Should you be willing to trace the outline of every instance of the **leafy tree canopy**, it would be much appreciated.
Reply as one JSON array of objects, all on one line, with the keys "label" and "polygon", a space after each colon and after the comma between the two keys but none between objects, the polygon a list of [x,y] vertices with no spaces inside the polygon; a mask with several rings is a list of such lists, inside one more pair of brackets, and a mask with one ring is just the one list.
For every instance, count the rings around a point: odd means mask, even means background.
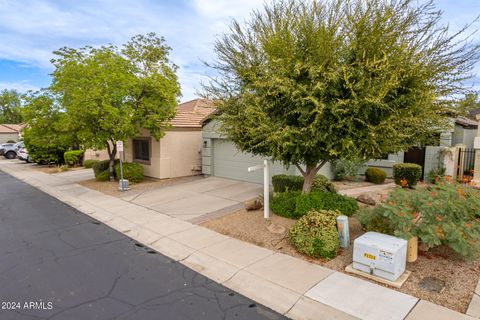
[{"label": "leafy tree canopy", "polygon": [[211,65],[220,75],[205,86],[205,94],[217,102],[222,131],[243,151],[271,158],[287,165],[296,165],[305,177],[304,192],[309,192],[313,177],[326,162],[337,159],[367,159],[407,149],[446,125],[446,115],[452,107],[451,95],[463,92],[461,84],[478,58],[478,45],[463,41],[469,26],[452,35],[447,27],[440,25],[441,12],[436,10],[432,1],[420,4],[412,0],[358,0],[308,1],[286,0],[266,5],[262,11],[255,11],[245,23],[233,22],[229,31],[218,39],[215,45],[216,61]]},{"label": "leafy tree canopy", "polygon": [[137,35],[120,48],[112,45],[95,48],[89,46],[78,49],[63,48],[53,53],[57,56],[52,61],[55,67],[51,89],[57,95],[68,116],[70,129],[76,132],[83,145],[88,148],[107,148],[110,158],[110,166],[111,180],[113,177],[113,163],[116,152],[115,141],[127,139],[136,135],[141,128],[147,128],[156,139],[161,138],[170,119],[174,117],[177,98],[180,94],[180,89],[176,75],[177,66],[169,61],[168,56],[171,49],[166,45],[164,39],[157,37],[153,32],[146,35]]},{"label": "leafy tree canopy", "polygon": [[22,122],[22,116],[21,112],[22,106],[22,99],[20,94],[15,90],[9,90],[5,89],[0,92],[0,123],[18,124]]},{"label": "leafy tree canopy", "polygon": [[461,98],[458,102],[457,110],[459,115],[467,117],[470,117],[475,118],[470,115],[470,112],[480,108],[480,100],[477,92],[471,92],[466,94],[465,95],[462,99]]},{"label": "leafy tree canopy", "polygon": [[67,116],[60,106],[56,102],[55,97],[46,90],[41,92],[31,92],[25,96],[25,104],[22,113],[27,125],[23,132],[24,141],[29,154],[35,162],[50,164],[52,162],[60,164],[63,163],[63,154],[75,144],[76,138],[74,134],[68,130],[67,121]]}]

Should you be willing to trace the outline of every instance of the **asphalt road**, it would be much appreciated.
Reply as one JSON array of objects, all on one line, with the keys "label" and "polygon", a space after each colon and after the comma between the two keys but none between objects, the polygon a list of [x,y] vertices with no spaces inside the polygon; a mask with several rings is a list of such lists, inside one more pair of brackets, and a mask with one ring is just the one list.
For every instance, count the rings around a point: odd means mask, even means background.
[{"label": "asphalt road", "polygon": [[133,240],[26,184],[0,171],[0,319],[79,319],[83,320],[104,319],[169,319],[284,319],[281,315],[214,282],[159,253],[141,246]]}]

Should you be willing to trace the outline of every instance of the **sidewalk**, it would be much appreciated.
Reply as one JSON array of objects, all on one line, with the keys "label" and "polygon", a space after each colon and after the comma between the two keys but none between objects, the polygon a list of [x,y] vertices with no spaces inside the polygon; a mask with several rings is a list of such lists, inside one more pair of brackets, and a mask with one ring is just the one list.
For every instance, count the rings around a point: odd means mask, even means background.
[{"label": "sidewalk", "polygon": [[475,319],[431,303],[366,281],[263,248],[228,237],[199,226],[117,198],[81,186],[75,183],[75,179],[65,179],[60,175],[50,175],[29,169],[25,165],[1,161],[0,170],[38,188],[65,203],[142,243],[208,277],[268,307],[293,319],[403,319],[414,320],[433,319],[440,320]]}]

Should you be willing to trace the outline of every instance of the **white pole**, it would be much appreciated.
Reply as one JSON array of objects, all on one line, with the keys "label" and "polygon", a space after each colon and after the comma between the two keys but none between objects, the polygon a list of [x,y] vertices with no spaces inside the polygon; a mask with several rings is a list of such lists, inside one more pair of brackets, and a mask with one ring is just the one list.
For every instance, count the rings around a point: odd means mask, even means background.
[{"label": "white pole", "polygon": [[264,160],[264,217],[265,219],[269,219],[269,167],[268,160]]}]

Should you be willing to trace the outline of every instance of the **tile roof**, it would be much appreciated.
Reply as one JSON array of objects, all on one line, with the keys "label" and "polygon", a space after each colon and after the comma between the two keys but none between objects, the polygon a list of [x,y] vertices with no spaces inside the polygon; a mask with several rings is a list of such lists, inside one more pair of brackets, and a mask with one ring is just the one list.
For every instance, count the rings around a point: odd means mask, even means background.
[{"label": "tile roof", "polygon": [[177,112],[175,118],[170,121],[171,125],[176,128],[202,128],[202,121],[207,117],[216,110],[212,102],[212,101],[204,99],[196,99],[182,103],[177,106]]},{"label": "tile roof", "polygon": [[26,124],[0,124],[0,133],[18,133],[22,131],[24,129],[25,125]]},{"label": "tile roof", "polygon": [[474,129],[478,127],[478,122],[475,120],[470,119],[465,117],[460,116],[455,119],[455,123],[465,128],[470,128]]}]

